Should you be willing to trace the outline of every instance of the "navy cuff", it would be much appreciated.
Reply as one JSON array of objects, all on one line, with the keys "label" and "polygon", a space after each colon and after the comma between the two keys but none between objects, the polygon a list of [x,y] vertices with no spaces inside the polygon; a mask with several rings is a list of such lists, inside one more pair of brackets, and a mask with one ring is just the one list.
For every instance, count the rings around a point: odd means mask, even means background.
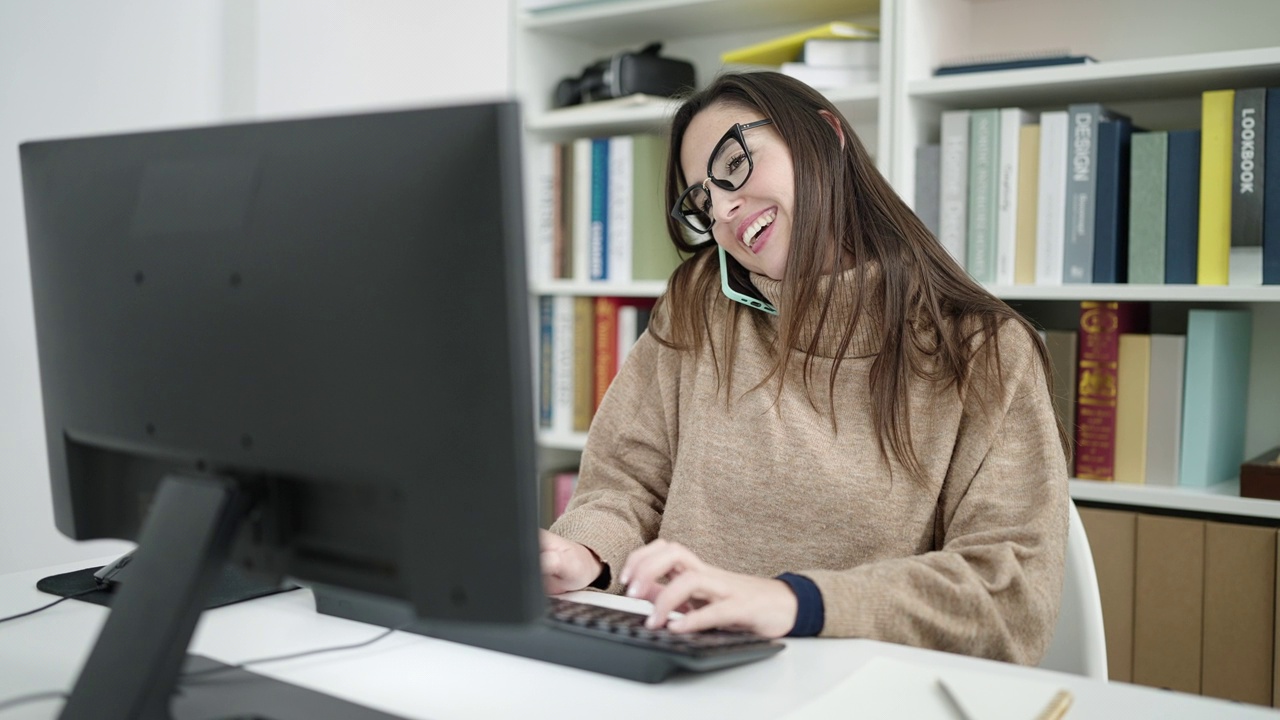
[{"label": "navy cuff", "polygon": [[796,619],[794,626],[787,637],[811,637],[821,633],[825,620],[825,613],[823,600],[817,585],[807,577],[791,573],[784,573],[775,577],[788,585],[797,598],[798,604]]}]

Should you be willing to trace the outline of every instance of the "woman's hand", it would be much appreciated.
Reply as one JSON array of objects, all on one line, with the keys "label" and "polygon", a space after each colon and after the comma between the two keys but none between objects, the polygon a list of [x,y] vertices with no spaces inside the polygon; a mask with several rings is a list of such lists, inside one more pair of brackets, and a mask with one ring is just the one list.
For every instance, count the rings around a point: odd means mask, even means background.
[{"label": "woman's hand", "polygon": [[[780,580],[738,574],[707,565],[689,550],[679,544],[659,539],[632,553],[623,566],[619,580],[627,586],[627,595],[651,601],[655,607],[647,623],[650,628],[668,627],[675,632],[689,632],[713,628],[747,630],[766,637],[775,638],[784,636],[794,627],[798,606],[797,599],[788,585]],[[667,621],[671,611],[684,611],[684,617]]]},{"label": "woman's hand", "polygon": [[565,539],[546,530],[539,530],[541,571],[545,592],[554,595],[582,589],[593,583],[603,570],[603,564],[592,551],[579,543]]}]

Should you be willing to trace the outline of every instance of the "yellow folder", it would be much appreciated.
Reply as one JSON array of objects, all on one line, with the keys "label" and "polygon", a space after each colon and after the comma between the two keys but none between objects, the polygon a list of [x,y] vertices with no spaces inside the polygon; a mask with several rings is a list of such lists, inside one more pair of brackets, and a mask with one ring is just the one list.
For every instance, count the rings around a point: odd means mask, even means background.
[{"label": "yellow folder", "polygon": [[727,63],[765,65],[775,65],[798,60],[806,40],[824,38],[875,40],[879,38],[879,29],[847,22],[836,21],[789,35],[769,40],[753,45],[728,51],[721,56],[722,62]]}]

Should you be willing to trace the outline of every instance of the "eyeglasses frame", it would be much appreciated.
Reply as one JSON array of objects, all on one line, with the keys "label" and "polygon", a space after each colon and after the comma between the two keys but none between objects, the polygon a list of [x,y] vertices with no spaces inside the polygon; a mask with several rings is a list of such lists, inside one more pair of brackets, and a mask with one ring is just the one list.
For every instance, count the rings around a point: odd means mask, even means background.
[{"label": "eyeglasses frame", "polygon": [[[671,216],[690,230],[699,235],[708,234],[715,221],[712,216],[706,229],[700,230],[692,224],[681,210],[684,202],[689,194],[700,187],[710,195],[707,185],[708,182],[726,191],[733,191],[741,188],[748,182],[754,169],[754,161],[743,133],[747,130],[770,124],[773,120],[766,118],[746,124],[735,123],[720,139],[713,148],[712,152],[707,161],[707,178],[700,183],[688,186],[680,195],[670,211]],[[741,184],[735,186],[726,180],[715,178],[712,172],[714,160],[719,149],[730,139],[736,139],[744,150],[748,164],[748,172]]]}]

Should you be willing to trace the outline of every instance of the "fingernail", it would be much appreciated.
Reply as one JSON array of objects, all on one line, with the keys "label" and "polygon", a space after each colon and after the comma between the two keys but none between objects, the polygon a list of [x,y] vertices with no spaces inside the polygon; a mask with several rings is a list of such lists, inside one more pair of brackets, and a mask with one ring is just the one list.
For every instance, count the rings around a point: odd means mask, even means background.
[{"label": "fingernail", "polygon": [[620,577],[620,581],[624,586],[629,584],[630,580],[629,575],[623,572]]},{"label": "fingernail", "polygon": [[628,586],[626,590],[626,595],[633,598],[638,597],[639,594],[637,586]]},{"label": "fingernail", "polygon": [[655,628],[657,623],[657,619],[654,615],[650,615],[650,616],[646,618],[645,625],[646,628],[651,629]]},{"label": "fingernail", "polygon": [[685,625],[685,621],[683,617],[671,620],[668,624],[669,629],[678,631],[683,629]]}]

